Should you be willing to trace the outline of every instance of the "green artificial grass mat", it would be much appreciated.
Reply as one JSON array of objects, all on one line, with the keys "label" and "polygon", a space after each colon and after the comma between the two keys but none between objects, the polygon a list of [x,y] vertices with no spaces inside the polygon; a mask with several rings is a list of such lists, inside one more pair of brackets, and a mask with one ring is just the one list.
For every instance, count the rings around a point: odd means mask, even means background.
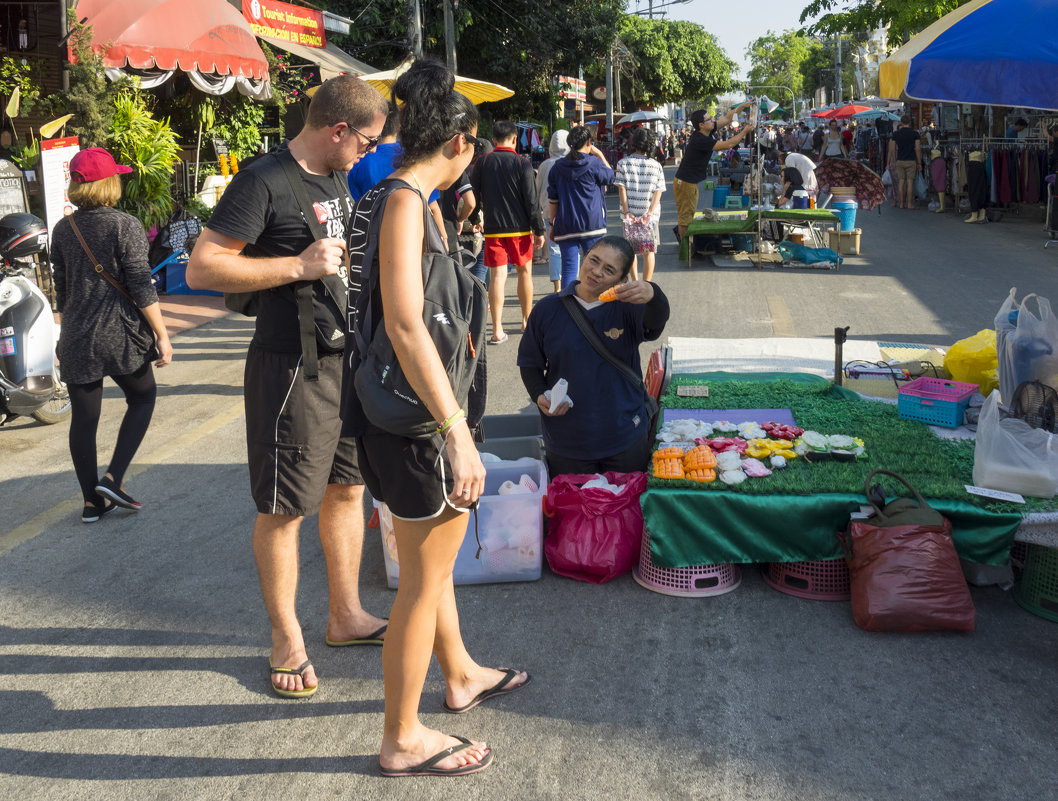
[{"label": "green artificial grass mat", "polygon": [[[811,464],[798,457],[766,478],[750,479],[731,487],[718,480],[708,483],[650,478],[652,488],[696,488],[706,491],[726,491],[753,494],[778,494],[863,493],[865,480],[875,469],[886,469],[904,476],[924,497],[961,500],[991,511],[1024,514],[1058,509],[1058,500],[1027,497],[1024,505],[967,494],[964,487],[973,483],[974,441],[943,439],[935,435],[925,423],[901,419],[894,404],[868,400],[817,376],[802,374],[750,373],[675,374],[661,401],[663,409],[790,409],[798,426],[827,435],[844,434],[864,440],[867,458],[849,462],[829,461]],[[709,397],[685,397],[676,395],[677,387],[689,384],[709,386]],[[879,477],[890,498],[909,494],[902,484],[887,477]]]}]

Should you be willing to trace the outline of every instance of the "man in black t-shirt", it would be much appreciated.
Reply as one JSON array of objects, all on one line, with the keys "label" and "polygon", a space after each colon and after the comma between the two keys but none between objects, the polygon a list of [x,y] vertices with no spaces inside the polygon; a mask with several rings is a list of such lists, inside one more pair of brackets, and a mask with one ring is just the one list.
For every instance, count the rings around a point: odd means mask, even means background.
[{"label": "man in black t-shirt", "polygon": [[722,151],[734,147],[746,137],[752,127],[747,124],[733,137],[725,141],[719,141],[716,132],[720,129],[730,125],[736,113],[752,105],[752,102],[747,102],[716,118],[710,117],[705,110],[697,110],[691,114],[690,121],[694,130],[685,146],[683,156],[673,181],[673,193],[677,208],[678,234],[682,240],[699,202],[698,184],[707,177],[709,162],[715,149]]},{"label": "man in black t-shirt", "polygon": [[[362,515],[363,489],[353,440],[340,438],[342,353],[319,352],[318,380],[306,380],[293,284],[339,274],[345,281],[346,231],[352,207],[346,187],[346,172],[377,143],[386,118],[387,102],[373,87],[358,79],[343,75],[323,83],[312,98],[305,127],[280,154],[266,154],[236,175],[226,189],[198,241],[187,268],[188,286],[231,292],[258,292],[256,330],[246,358],[244,393],[251,489],[258,511],[252,541],[264,598],[272,626],[271,687],[280,697],[307,697],[317,690],[317,678],[309,661],[295,607],[298,570],[298,533],[303,516],[319,512],[319,530],[328,569],[331,602],[325,641],[330,645],[381,644],[386,622],[365,612],[359,602],[358,577],[363,536]],[[315,218],[327,236],[315,241],[282,163],[292,157]]]},{"label": "man in black t-shirt", "polygon": [[914,208],[913,190],[915,177],[921,169],[920,133],[911,126],[913,118],[909,115],[903,115],[898,129],[893,133],[889,144],[888,161],[897,179],[897,190],[895,208]]}]

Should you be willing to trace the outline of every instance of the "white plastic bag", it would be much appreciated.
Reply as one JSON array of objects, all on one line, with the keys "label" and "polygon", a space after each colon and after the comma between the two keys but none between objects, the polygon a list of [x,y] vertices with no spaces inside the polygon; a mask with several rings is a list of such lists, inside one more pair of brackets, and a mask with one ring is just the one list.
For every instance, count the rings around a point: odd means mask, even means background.
[{"label": "white plastic bag", "polygon": [[[1010,403],[1019,384],[1037,380],[1049,386],[1058,388],[1058,322],[1047,299],[1035,294],[1026,295],[1019,304],[1016,300],[1016,288],[1012,288],[993,321],[996,331],[999,387],[1004,402]],[[1034,297],[1036,302],[1029,304]]]},{"label": "white plastic bag", "polygon": [[993,391],[984,402],[979,418],[974,456],[973,481],[976,486],[1044,498],[1053,497],[1058,490],[1058,438],[1043,429],[1037,429],[1016,418],[1001,418],[999,407],[999,392]]}]

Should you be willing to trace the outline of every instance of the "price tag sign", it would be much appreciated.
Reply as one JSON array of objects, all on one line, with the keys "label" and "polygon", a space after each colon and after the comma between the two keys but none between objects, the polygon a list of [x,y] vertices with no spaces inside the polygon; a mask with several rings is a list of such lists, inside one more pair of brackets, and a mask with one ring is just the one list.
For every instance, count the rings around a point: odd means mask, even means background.
[{"label": "price tag sign", "polygon": [[709,397],[709,390],[708,386],[702,385],[679,385],[676,390],[677,396],[684,397]]},{"label": "price tag sign", "polygon": [[994,499],[1024,504],[1026,499],[1020,494],[1001,491],[969,485],[964,485],[967,492],[971,494]]}]

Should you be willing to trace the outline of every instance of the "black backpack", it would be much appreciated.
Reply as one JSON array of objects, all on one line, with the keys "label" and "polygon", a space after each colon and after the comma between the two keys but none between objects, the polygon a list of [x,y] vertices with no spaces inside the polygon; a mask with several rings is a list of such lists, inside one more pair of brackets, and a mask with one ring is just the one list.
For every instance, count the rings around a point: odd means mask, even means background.
[{"label": "black backpack", "polygon": [[[377,315],[379,273],[377,247],[385,198],[397,188],[411,187],[402,180],[389,178],[361,197],[354,214],[359,219],[367,208],[371,216],[364,249],[359,254],[351,247],[353,262],[359,258],[362,269],[361,283],[349,332],[356,346],[349,356],[355,392],[366,417],[374,425],[390,433],[411,438],[427,438],[437,433],[437,422],[410,385],[398,360],[384,324]],[[422,257],[424,293],[423,321],[436,347],[460,408],[465,410],[468,423],[474,430],[485,412],[485,335],[488,301],[485,286],[462,265],[446,254],[431,251],[427,245]],[[426,243],[432,221],[423,198]]]}]

